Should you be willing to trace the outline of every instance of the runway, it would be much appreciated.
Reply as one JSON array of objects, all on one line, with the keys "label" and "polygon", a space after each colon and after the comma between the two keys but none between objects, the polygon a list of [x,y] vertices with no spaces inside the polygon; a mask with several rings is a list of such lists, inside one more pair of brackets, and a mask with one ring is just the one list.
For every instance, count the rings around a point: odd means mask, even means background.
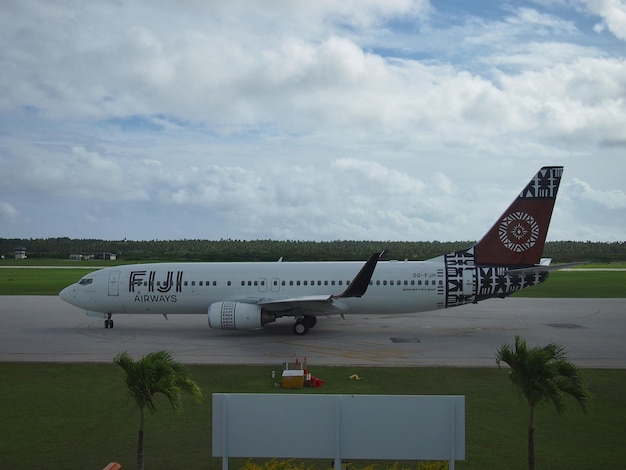
[{"label": "runway", "polygon": [[170,315],[169,320],[157,315],[114,315],[115,329],[103,329],[103,320],[86,316],[84,312],[65,303],[55,296],[1,296],[0,301],[0,362],[110,362],[117,353],[125,350],[136,357],[161,348],[172,352],[177,360],[189,364],[274,364],[306,358],[310,364],[333,365],[495,367],[495,351],[503,344],[513,344],[515,335],[521,335],[532,346],[555,342],[565,348],[569,359],[581,367],[598,368],[626,368],[626,299],[529,299],[525,298],[493,299],[473,305],[425,313],[404,315],[348,315],[344,317],[321,317],[316,327],[303,337],[291,333],[292,319],[283,319],[258,331],[226,331],[209,329],[206,315]]}]

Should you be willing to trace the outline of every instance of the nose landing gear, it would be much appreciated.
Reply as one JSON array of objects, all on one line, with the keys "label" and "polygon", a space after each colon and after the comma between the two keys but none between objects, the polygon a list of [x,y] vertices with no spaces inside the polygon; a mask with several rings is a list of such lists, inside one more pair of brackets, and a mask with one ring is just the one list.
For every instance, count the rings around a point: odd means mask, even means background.
[{"label": "nose landing gear", "polygon": [[112,315],[111,313],[108,313],[108,316],[106,320],[105,318],[104,325],[105,329],[111,328],[111,330],[114,326],[114,321],[111,319]]}]

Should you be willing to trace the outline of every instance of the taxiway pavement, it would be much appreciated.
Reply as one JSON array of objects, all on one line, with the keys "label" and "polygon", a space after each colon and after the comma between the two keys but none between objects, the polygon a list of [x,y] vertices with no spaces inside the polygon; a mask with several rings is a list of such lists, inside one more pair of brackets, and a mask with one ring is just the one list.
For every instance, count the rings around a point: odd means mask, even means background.
[{"label": "taxiway pavement", "polygon": [[566,348],[568,358],[581,367],[606,368],[626,368],[626,299],[530,299],[526,298],[492,299],[478,304],[431,312],[403,315],[346,315],[345,320],[337,316],[320,318],[316,326],[306,336],[297,336],[291,333],[292,319],[282,319],[257,331],[227,331],[210,329],[205,315],[171,315],[168,320],[158,315],[114,315],[115,329],[104,329],[102,319],[86,316],[84,312],[65,303],[55,296],[0,296],[0,362],[109,362],[122,350],[136,356],[163,349],[172,352],[177,360],[190,364],[279,364],[299,358],[318,365],[336,365],[494,367],[496,349],[504,344],[513,344],[515,335],[520,335],[532,346],[554,342]]}]

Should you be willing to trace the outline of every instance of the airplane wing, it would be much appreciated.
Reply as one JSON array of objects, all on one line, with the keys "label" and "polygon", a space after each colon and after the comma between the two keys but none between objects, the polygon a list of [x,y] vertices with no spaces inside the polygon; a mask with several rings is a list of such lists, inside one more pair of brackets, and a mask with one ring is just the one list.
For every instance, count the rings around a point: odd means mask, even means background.
[{"label": "airplane wing", "polygon": [[237,299],[238,301],[248,303],[253,303],[263,307],[265,310],[278,312],[297,309],[298,310],[321,314],[334,313],[342,313],[346,307],[339,302],[341,298],[361,297],[365,294],[378,261],[386,254],[387,250],[381,252],[372,254],[358,273],[345,290],[339,294],[333,294],[313,295],[285,298]]}]

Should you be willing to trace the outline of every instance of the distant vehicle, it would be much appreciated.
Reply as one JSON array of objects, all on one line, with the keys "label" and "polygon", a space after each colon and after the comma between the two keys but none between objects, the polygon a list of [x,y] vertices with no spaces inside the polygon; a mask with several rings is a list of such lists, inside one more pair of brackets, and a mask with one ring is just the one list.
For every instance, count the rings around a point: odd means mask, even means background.
[{"label": "distant vehicle", "polygon": [[548,278],[550,260],[541,257],[563,170],[562,166],[542,167],[483,238],[471,247],[424,261],[383,261],[384,252],[373,254],[364,264],[356,262],[293,262],[215,263],[162,263],[129,265],[106,268],[89,274],[76,283],[62,290],[59,295],[66,302],[86,310],[88,314],[105,317],[104,328],[114,328],[112,313],[174,314],[206,314],[211,328],[241,330],[259,329],[281,317],[294,317],[293,332],[301,336],[317,324],[317,316],[353,314],[393,314],[412,313],[453,307],[496,297],[505,297],[522,289],[539,284]]}]

